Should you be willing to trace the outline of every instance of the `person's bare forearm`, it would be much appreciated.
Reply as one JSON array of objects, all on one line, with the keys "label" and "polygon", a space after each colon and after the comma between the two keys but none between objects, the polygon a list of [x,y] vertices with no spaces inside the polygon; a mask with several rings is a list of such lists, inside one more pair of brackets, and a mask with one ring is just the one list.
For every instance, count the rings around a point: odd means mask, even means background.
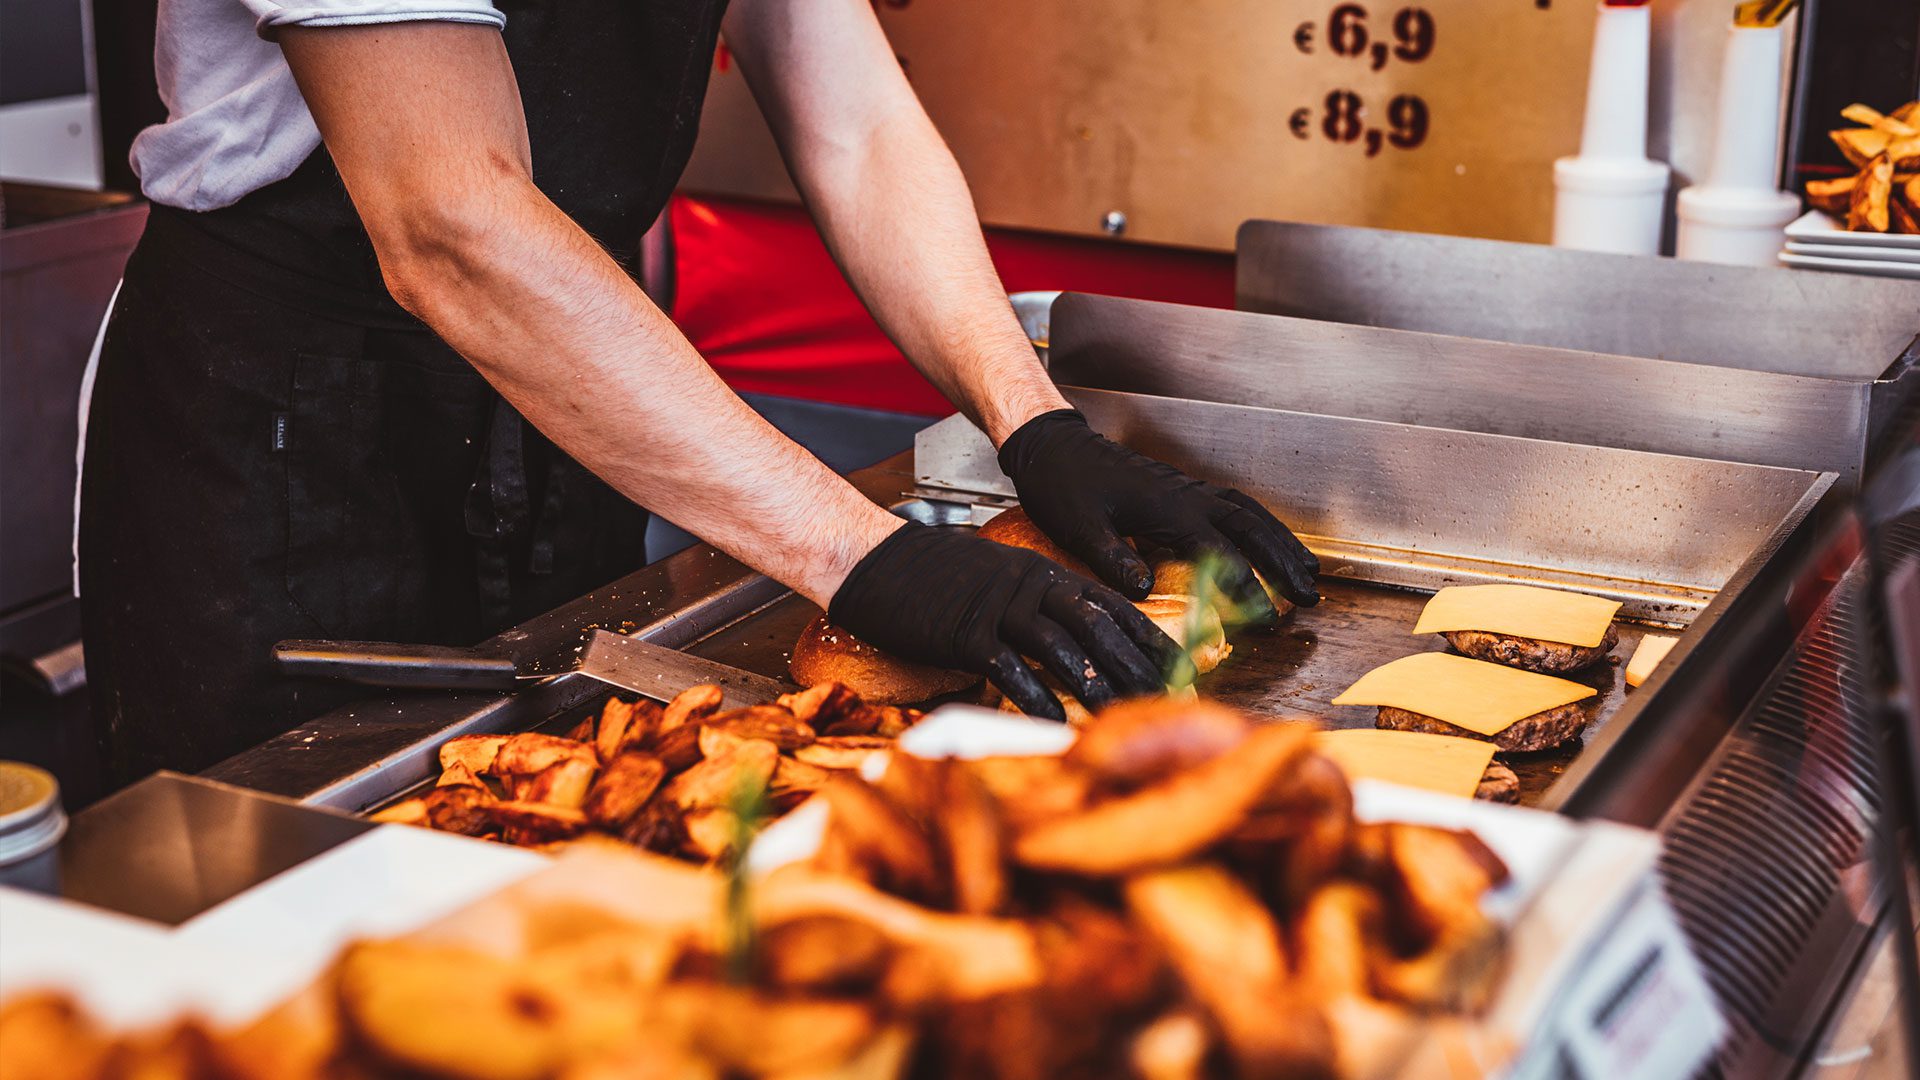
[{"label": "person's bare forearm", "polygon": [[1066,407],[1021,330],[987,252],[968,187],[951,153],[919,104],[863,0],[746,0],[729,15],[728,35],[782,148],[787,164],[834,257],[877,321],[915,366],[999,445],[1020,424],[1040,413]]},{"label": "person's bare forearm", "polygon": [[524,179],[504,175],[475,184],[464,204],[482,226],[434,232],[387,230],[381,260],[397,298],[480,370],[524,416],[569,454],[635,501],[660,511],[704,539],[825,605],[854,564],[899,522],[765,422],[728,389],[673,325],[592,240]]},{"label": "person's bare forearm", "polygon": [[866,145],[838,160],[821,160],[800,171],[804,191],[834,256],[878,321],[914,364],[999,445],[1028,418],[1066,406],[1015,318],[984,243],[967,186],[948,148],[916,106],[912,113],[880,127]]}]

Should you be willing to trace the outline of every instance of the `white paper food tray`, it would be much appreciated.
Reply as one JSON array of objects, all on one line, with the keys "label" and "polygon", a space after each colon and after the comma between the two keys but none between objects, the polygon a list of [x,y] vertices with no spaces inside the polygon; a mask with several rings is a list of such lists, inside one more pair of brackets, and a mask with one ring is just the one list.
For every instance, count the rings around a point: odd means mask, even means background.
[{"label": "white paper food tray", "polygon": [[530,851],[407,826],[384,824],[273,877],[176,926],[132,918],[82,904],[0,887],[0,1001],[30,989],[68,992],[110,1028],[146,1027],[191,1014],[221,1025],[245,1023],[290,996],[320,974],[345,945],[360,937],[393,935],[423,926],[548,865],[548,859]]}]

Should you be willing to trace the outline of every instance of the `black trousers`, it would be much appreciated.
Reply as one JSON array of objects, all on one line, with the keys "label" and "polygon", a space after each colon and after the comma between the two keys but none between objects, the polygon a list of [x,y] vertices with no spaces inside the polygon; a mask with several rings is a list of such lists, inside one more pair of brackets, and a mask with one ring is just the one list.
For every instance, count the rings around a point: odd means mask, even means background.
[{"label": "black trousers", "polygon": [[281,677],[269,661],[274,642],[299,636],[468,644],[603,585],[642,564],[646,513],[602,484],[525,424],[457,354],[419,324],[362,314],[194,231],[185,216],[158,208],[129,265],[106,335],[91,402],[82,481],[79,553],[84,635],[92,711],[110,779],[117,787],[158,768],[197,771],[368,691]]}]

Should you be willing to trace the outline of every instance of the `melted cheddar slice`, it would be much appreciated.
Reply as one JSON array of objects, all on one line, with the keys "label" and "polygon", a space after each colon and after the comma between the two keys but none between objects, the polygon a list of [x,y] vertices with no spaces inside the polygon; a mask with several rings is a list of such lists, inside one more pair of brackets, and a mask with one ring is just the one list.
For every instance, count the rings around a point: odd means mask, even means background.
[{"label": "melted cheddar slice", "polygon": [[1446,653],[1428,652],[1402,658],[1369,671],[1331,703],[1338,705],[1368,705],[1393,707],[1433,717],[1484,736],[1494,736],[1521,719],[1596,695],[1593,688],[1571,681]]},{"label": "melted cheddar slice", "polygon": [[1509,635],[1581,647],[1599,646],[1621,604],[1613,600],[1578,593],[1514,584],[1494,584],[1477,586],[1449,586],[1436,592],[1422,611],[1413,633],[1420,634],[1470,630]]},{"label": "melted cheddar slice", "polygon": [[1658,634],[1646,634],[1640,640],[1626,667],[1625,680],[1630,687],[1639,687],[1650,677],[1678,641],[1678,637]]},{"label": "melted cheddar slice", "polygon": [[1497,747],[1490,741],[1419,732],[1373,729],[1348,729],[1319,732],[1316,736],[1316,750],[1334,761],[1350,779],[1363,778],[1463,797],[1473,797]]}]

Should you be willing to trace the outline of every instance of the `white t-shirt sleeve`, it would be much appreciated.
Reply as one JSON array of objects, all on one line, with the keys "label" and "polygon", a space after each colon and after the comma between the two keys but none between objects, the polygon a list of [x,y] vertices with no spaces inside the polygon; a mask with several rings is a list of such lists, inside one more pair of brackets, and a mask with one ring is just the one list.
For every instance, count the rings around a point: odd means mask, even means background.
[{"label": "white t-shirt sleeve", "polygon": [[459,22],[504,27],[504,17],[489,0],[290,0],[240,0],[257,18],[257,33],[270,40],[279,28],[289,26],[333,27],[415,21]]}]

